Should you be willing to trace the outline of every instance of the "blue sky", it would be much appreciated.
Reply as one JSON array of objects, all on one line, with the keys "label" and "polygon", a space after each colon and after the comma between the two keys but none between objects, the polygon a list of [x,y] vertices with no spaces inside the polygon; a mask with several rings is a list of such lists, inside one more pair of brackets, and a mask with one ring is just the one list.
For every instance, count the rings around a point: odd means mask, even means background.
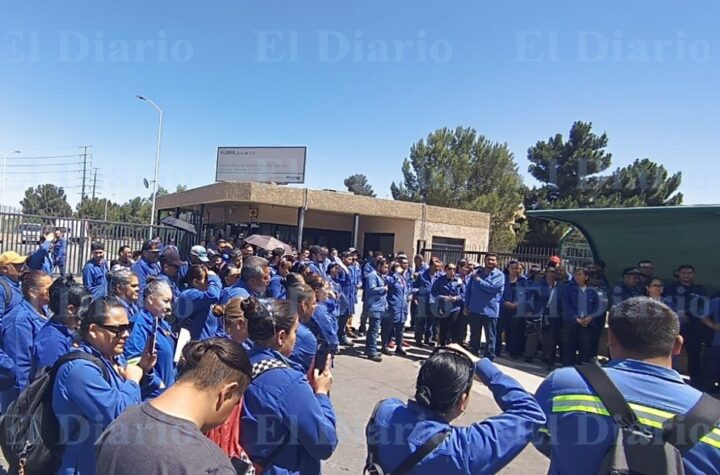
[{"label": "blue sky", "polygon": [[[203,185],[214,181],[216,148],[220,145],[307,145],[307,187],[343,189],[342,179],[351,173],[365,173],[380,197],[389,196],[389,184],[402,178],[400,166],[412,143],[438,127],[472,126],[491,140],[508,143],[528,184],[526,148],[558,132],[566,134],[574,120],[592,121],[596,130],[609,135],[614,167],[646,156],[665,165],[672,172],[682,170],[686,203],[717,203],[717,153],[720,57],[719,4],[713,1],[697,2],[538,2],[408,1],[387,2],[273,1],[139,2],[3,2],[0,6],[0,152],[19,148],[26,157],[79,154],[78,146],[92,144],[93,166],[99,167],[98,193],[120,201],[144,192],[141,177],[152,177],[157,116],[153,108],[133,98],[139,93],[151,98],[166,111],[159,184],[166,187]],[[66,186],[73,204],[80,196],[77,159],[35,160],[9,159],[5,204],[16,204],[26,187],[46,181]]]}]

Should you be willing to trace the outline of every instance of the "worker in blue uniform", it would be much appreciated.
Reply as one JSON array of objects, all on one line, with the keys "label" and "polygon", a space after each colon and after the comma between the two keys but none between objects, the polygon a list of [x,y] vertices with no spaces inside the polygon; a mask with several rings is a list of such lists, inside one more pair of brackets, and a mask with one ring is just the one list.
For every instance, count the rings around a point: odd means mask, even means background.
[{"label": "worker in blue uniform", "polygon": [[[404,274],[403,268],[400,263],[396,263],[391,274],[387,276],[385,280],[388,288],[387,295],[387,312],[382,316],[381,323],[381,342],[382,340],[381,352],[386,355],[390,356],[394,354],[400,356],[406,356],[406,352],[403,349],[403,336],[404,326],[408,315],[411,295],[411,286]],[[389,347],[390,343],[393,338],[396,346],[394,353]]]},{"label": "worker in blue uniform", "polygon": [[[285,281],[287,276],[290,272],[292,265],[288,260],[281,259],[276,266],[275,271],[271,277],[270,282],[267,288],[267,296],[270,298],[281,299],[285,299],[287,296],[285,285]],[[267,266],[271,269],[273,267]]]},{"label": "worker in blue uniform", "polygon": [[220,324],[218,319],[212,312],[211,307],[220,302],[221,283],[219,277],[213,272],[201,265],[192,265],[186,277],[188,288],[181,293],[178,299],[176,309],[176,316],[181,326],[189,330],[192,339],[205,339],[224,334],[224,330]]},{"label": "worker in blue uniform", "polygon": [[37,335],[48,319],[44,309],[49,302],[49,288],[52,282],[50,276],[42,271],[29,271],[24,274],[22,282],[22,292],[25,300],[4,317],[0,325],[0,338],[2,342],[2,350],[14,361],[16,370],[15,384],[1,392],[2,411],[30,384],[31,361],[33,348]]},{"label": "worker in blue uniform", "polygon": [[434,283],[431,289],[431,294],[437,303],[436,307],[439,330],[439,343],[442,347],[449,343],[456,343],[461,344],[464,342],[463,321],[461,317],[462,310],[466,289],[465,285],[461,278],[456,274],[456,264],[450,262],[445,265],[445,274],[439,277]]},{"label": "worker in blue uniform", "polygon": [[356,278],[354,275],[352,255],[346,251],[340,254],[343,265],[338,267],[336,275],[333,279],[339,287],[337,289],[342,295],[339,301],[341,305],[338,309],[338,339],[341,345],[348,346],[355,346],[348,338],[347,332],[348,326],[355,312],[355,306],[357,302],[357,297]]},{"label": "worker in blue uniform", "polygon": [[607,307],[606,302],[596,288],[588,286],[589,273],[584,267],[577,267],[574,273],[574,280],[562,290],[562,306],[563,326],[562,330],[563,344],[563,366],[575,365],[578,361],[582,364],[590,361],[597,351],[597,342],[598,332],[596,328]]},{"label": "worker in blue uniform", "polygon": [[311,383],[303,373],[293,369],[286,358],[292,353],[298,324],[298,316],[290,302],[273,300],[260,301],[250,297],[244,303],[243,310],[248,321],[249,337],[254,343],[248,354],[254,370],[254,377],[244,396],[241,420],[241,444],[253,462],[265,469],[260,472],[267,475],[306,474],[321,474],[321,461],[329,458],[337,445],[336,418],[329,395],[332,384],[332,377],[328,363],[322,373],[316,369]]},{"label": "worker in blue uniform", "polygon": [[61,277],[65,275],[66,256],[67,246],[67,240],[65,237],[65,231],[61,228],[56,228],[54,234],[54,240],[52,250],[53,268],[57,268]]},{"label": "worker in blue uniform", "polygon": [[131,320],[133,324],[132,332],[124,348],[124,356],[129,364],[136,364],[140,359],[151,335],[155,332],[155,351],[157,355],[157,362],[155,366],[155,371],[158,377],[162,382],[162,387],[148,394],[143,394],[143,399],[156,397],[166,388],[171,386],[176,381],[176,367],[174,361],[176,342],[171,326],[167,319],[172,315],[172,292],[168,283],[159,277],[148,277],[144,294],[144,307]]},{"label": "worker in blue uniform", "polygon": [[104,245],[98,241],[91,244],[91,251],[92,257],[85,265],[82,272],[83,280],[83,284],[91,295],[93,299],[97,299],[107,295],[107,281],[108,265],[105,259],[105,254]]},{"label": "worker in blue uniform", "polygon": [[[480,359],[454,343],[448,347],[441,347],[423,363],[417,378],[415,398],[406,403],[394,398],[381,401],[376,407],[366,429],[367,444],[370,452],[369,462],[377,464],[386,473],[392,473],[407,459],[434,436],[441,434],[435,448],[406,473],[417,475],[454,474],[495,474],[519,454],[545,422],[545,416],[534,398],[514,379],[504,374],[488,359]],[[477,379],[489,388],[503,413],[465,427],[456,427],[450,424],[465,411],[469,404],[473,379]]]},{"label": "worker in blue uniform", "polygon": [[328,258],[328,250],[326,247],[318,246],[312,246],[310,249],[310,257],[311,261],[309,265],[310,270],[321,277],[324,281],[330,279],[327,272],[330,261]]},{"label": "worker in blue uniform", "polygon": [[53,260],[51,254],[53,243],[55,237],[54,233],[48,233],[44,236],[41,236],[38,249],[28,258],[27,267],[31,270],[36,270],[44,272],[49,275],[52,275],[53,267]]},{"label": "worker in blue uniform", "polygon": [[288,300],[291,304],[296,305],[299,322],[296,337],[296,341],[292,352],[288,358],[298,370],[305,374],[307,374],[312,366],[318,349],[318,340],[308,325],[315,312],[317,305],[316,294],[308,284],[298,283],[288,287]]},{"label": "worker in blue uniform", "polygon": [[35,339],[32,352],[32,359],[30,376],[31,380],[38,376],[44,369],[52,366],[60,357],[68,352],[76,340],[76,331],[79,326],[80,320],[79,313],[84,304],[88,303],[90,296],[83,286],[76,282],[71,274],[67,274],[52,283],[49,289],[50,294],[48,307],[52,316],[40,330]]},{"label": "worker in blue uniform", "polygon": [[[607,375],[621,393],[639,419],[639,431],[660,432],[665,421],[678,414],[685,415],[698,401],[703,393],[684,383],[681,375],[672,369],[672,356],[680,353],[683,341],[679,333],[679,322],[674,312],[662,302],[645,297],[636,297],[627,300],[612,308],[609,316],[608,344],[612,361],[604,367]],[[538,388],[535,396],[547,416],[547,425],[539,431],[534,441],[535,447],[550,458],[549,474],[595,475],[602,460],[615,441],[618,430],[617,425],[594,390],[575,368],[569,367],[553,371]],[[711,475],[720,473],[720,426],[716,427],[682,455],[685,473],[689,475]]]},{"label": "worker in blue uniform", "polygon": [[417,313],[415,317],[415,345],[421,347],[425,345],[434,345],[436,336],[435,299],[432,294],[432,287],[436,281],[441,276],[442,266],[440,260],[432,259],[429,268],[419,273],[413,284],[414,291],[413,294],[417,304]]},{"label": "worker in blue uniform", "polygon": [[141,300],[148,276],[158,276],[162,271],[162,269],[159,261],[162,248],[162,244],[156,240],[149,240],[144,242],[140,252],[142,252],[141,257],[132,267],[132,271],[138,276],[140,288],[140,298]]},{"label": "worker in blue uniform", "polygon": [[128,407],[141,402],[141,389],[148,391],[159,387],[160,381],[152,370],[158,357],[147,348],[137,365],[127,364],[122,355],[125,343],[129,337],[131,327],[125,308],[114,297],[104,297],[91,303],[87,312],[83,317],[79,332],[81,339],[79,347],[71,351],[81,351],[95,357],[96,361],[78,359],[63,364],[58,370],[52,392],[52,409],[58,420],[61,440],[66,442],[58,475],[91,475],[96,473],[94,444],[104,429]]},{"label": "worker in blue uniform", "polygon": [[382,357],[377,351],[377,340],[382,318],[388,307],[387,302],[388,286],[385,279],[389,270],[389,264],[383,259],[377,260],[376,269],[367,275],[365,291],[367,294],[366,302],[369,325],[366,339],[365,356],[371,360],[377,362],[382,361]]},{"label": "worker in blue uniform", "polygon": [[170,286],[173,296],[173,302],[176,302],[181,291],[184,290],[183,283],[188,269],[188,265],[180,259],[178,252],[173,249],[167,249],[161,254],[160,261],[162,271],[159,276],[167,281]]},{"label": "worker in blue uniform", "polygon": [[497,325],[500,304],[505,282],[505,276],[497,267],[497,254],[489,253],[484,256],[484,267],[478,269],[473,273],[466,286],[464,314],[467,315],[470,328],[470,345],[473,353],[478,354],[481,344],[481,334],[485,333],[485,343],[484,356],[492,361],[495,357],[497,330]]},{"label": "worker in blue uniform", "polygon": [[133,317],[141,311],[142,304],[139,300],[140,293],[139,282],[139,278],[129,269],[122,267],[114,269],[108,274],[109,284],[109,295],[116,297],[125,307],[131,322],[133,322]]},{"label": "worker in blue uniform", "polygon": [[231,299],[235,297],[246,297],[253,296],[257,298],[264,297],[271,279],[269,265],[267,260],[263,258],[255,256],[249,256],[244,261],[242,266],[240,279],[231,287],[223,289],[221,297],[221,303],[225,304]]},{"label": "worker in blue uniform", "polygon": [[327,280],[323,280],[319,275],[311,274],[305,278],[308,284],[315,293],[316,299],[315,311],[310,319],[306,324],[307,326],[315,336],[319,344],[326,344],[331,353],[337,353],[339,348],[339,341],[337,335],[337,320],[332,313],[334,309],[334,302],[329,305],[326,302],[331,298],[330,294],[332,291]]},{"label": "worker in blue uniform", "polygon": [[23,298],[20,289],[20,278],[26,267],[27,257],[21,256],[13,251],[8,251],[0,254],[0,320],[15,307],[21,303]]}]

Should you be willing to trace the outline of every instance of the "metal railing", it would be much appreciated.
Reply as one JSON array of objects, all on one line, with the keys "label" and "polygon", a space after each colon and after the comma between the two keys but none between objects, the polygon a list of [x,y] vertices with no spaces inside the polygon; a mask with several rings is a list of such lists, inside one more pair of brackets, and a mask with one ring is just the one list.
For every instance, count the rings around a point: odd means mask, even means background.
[{"label": "metal railing", "polygon": [[166,226],[153,226],[142,224],[71,218],[61,218],[13,213],[0,213],[0,252],[14,251],[22,255],[30,255],[37,250],[41,237],[57,228],[64,228],[67,242],[65,270],[76,275],[80,274],[84,265],[90,257],[90,247],[93,242],[103,242],[108,261],[115,259],[121,246],[128,246],[133,250],[140,250],[144,241],[150,238],[159,237],[163,243],[176,245],[182,257],[187,257],[191,246],[196,243],[196,236],[186,231]]}]

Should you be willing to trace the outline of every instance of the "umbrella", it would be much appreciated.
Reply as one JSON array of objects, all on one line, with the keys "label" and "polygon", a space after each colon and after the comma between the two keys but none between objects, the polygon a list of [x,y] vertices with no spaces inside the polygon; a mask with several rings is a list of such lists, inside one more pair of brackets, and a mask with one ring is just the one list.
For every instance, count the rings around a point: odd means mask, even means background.
[{"label": "umbrella", "polygon": [[161,220],[161,225],[162,224],[182,230],[189,232],[193,235],[197,235],[197,232],[194,225],[190,223],[180,219],[172,217],[167,217]]},{"label": "umbrella", "polygon": [[271,236],[263,235],[259,235],[255,234],[248,237],[244,240],[245,242],[266,250],[271,251],[277,248],[284,248],[287,255],[294,252],[291,246]]}]

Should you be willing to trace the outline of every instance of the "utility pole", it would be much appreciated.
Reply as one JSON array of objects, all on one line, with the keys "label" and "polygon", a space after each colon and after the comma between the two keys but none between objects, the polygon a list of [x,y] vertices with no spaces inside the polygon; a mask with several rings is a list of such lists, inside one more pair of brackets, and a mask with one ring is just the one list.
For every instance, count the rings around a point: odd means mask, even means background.
[{"label": "utility pole", "polygon": [[86,188],[87,156],[87,149],[93,145],[87,145],[85,146],[78,147],[84,149],[83,156],[83,173],[82,184],[81,199],[81,203],[85,198],[86,194],[85,193]]},{"label": "utility pole", "polygon": [[92,199],[94,203],[96,196],[96,192],[97,174],[98,168],[93,168],[94,174],[93,182],[92,195]]}]

